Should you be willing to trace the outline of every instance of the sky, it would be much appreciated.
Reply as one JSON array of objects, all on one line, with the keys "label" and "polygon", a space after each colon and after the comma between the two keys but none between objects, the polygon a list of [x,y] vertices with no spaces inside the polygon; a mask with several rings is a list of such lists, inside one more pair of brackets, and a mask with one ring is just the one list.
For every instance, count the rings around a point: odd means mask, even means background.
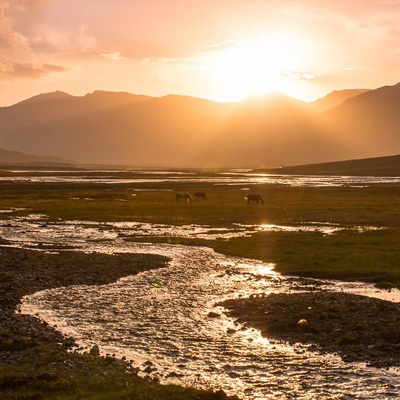
[{"label": "sky", "polygon": [[312,101],[334,90],[358,88],[371,89],[398,83],[400,79],[400,1],[390,0],[168,0],[0,0],[0,106],[8,106],[38,94],[60,90],[76,96],[82,96],[96,90],[119,91],[156,96],[175,94],[193,96],[220,102],[235,101],[254,94],[277,91],[304,101]]}]

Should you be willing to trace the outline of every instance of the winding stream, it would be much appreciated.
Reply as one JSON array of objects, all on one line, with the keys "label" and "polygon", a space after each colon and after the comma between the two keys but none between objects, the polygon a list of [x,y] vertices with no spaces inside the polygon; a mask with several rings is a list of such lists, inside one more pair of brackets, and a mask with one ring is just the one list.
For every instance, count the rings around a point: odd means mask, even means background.
[{"label": "winding stream", "polygon": [[[345,364],[334,354],[323,356],[308,350],[306,346],[291,346],[262,338],[257,330],[247,328],[226,317],[215,304],[225,299],[264,293],[298,291],[313,287],[316,281],[307,281],[281,276],[273,271],[273,265],[245,259],[223,256],[207,248],[163,244],[127,243],[123,238],[134,236],[150,236],[171,235],[170,228],[184,238],[194,233],[210,239],[248,234],[255,229],[284,229],[285,227],[270,226],[262,228],[238,226],[233,231],[213,230],[199,226],[177,227],[136,223],[96,223],[73,221],[62,223],[51,222],[45,216],[32,215],[0,222],[2,237],[10,240],[18,247],[40,248],[39,243],[47,246],[71,245],[75,251],[114,253],[127,252],[161,254],[171,258],[170,266],[121,279],[114,284],[101,286],[74,286],[43,291],[24,298],[21,312],[37,315],[68,335],[73,335],[84,352],[97,343],[102,355],[111,354],[128,359],[144,373],[158,378],[163,382],[191,385],[202,388],[221,388],[229,394],[236,394],[243,399],[386,399],[400,397],[400,371],[396,369],[383,370],[367,367],[361,364]],[[343,290],[371,295],[399,302],[398,292],[381,292],[362,284],[346,284],[324,281],[321,286],[328,290]],[[312,229],[332,230],[332,226],[317,224]]]}]

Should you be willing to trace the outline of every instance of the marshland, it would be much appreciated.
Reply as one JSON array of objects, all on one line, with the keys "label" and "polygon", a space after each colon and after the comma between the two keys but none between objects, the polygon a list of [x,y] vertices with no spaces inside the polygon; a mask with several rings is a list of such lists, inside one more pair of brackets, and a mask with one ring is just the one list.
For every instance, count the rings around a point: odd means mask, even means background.
[{"label": "marshland", "polygon": [[[385,398],[398,395],[399,336],[400,234],[399,178],[291,176],[270,175],[239,170],[43,170],[3,169],[0,180],[0,213],[2,290],[1,371],[0,387],[6,398],[178,398],[305,398]],[[192,195],[192,202],[176,202],[175,193],[185,190]],[[259,194],[266,204],[246,203],[245,194]],[[194,198],[194,192],[207,193],[207,200]]]}]

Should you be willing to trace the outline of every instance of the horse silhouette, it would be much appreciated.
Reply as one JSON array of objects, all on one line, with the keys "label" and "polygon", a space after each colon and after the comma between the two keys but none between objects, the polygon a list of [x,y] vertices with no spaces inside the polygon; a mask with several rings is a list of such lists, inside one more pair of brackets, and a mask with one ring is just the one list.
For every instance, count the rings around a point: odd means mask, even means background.
[{"label": "horse silhouette", "polygon": [[246,201],[247,199],[247,204],[251,204],[249,203],[252,202],[252,201],[257,203],[258,204],[260,203],[264,205],[265,204],[263,198],[258,194],[247,194],[245,197]]},{"label": "horse silhouette", "polygon": [[192,199],[189,193],[187,192],[177,192],[175,198],[176,202],[180,202],[181,198],[182,199],[186,202],[192,203]]},{"label": "horse silhouette", "polygon": [[194,198],[197,200],[201,199],[207,201],[207,197],[206,193],[202,192],[195,192],[194,194]]}]

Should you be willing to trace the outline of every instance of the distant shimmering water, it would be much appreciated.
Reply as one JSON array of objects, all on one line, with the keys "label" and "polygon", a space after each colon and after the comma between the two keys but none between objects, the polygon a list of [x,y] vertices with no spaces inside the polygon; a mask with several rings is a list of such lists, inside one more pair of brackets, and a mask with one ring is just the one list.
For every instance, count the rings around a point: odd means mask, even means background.
[{"label": "distant shimmering water", "polygon": [[[367,367],[361,364],[345,364],[334,354],[322,356],[302,345],[292,346],[262,338],[258,331],[239,324],[224,315],[224,310],[214,305],[227,298],[304,290],[313,287],[315,282],[283,277],[274,272],[272,264],[221,255],[207,248],[147,243],[128,243],[123,239],[136,236],[160,236],[163,231],[185,237],[195,234],[211,239],[232,235],[245,235],[257,229],[292,229],[293,227],[259,226],[238,226],[228,232],[194,225],[179,227],[156,224],[128,223],[99,223],[75,221],[54,222],[39,214],[0,222],[1,237],[11,240],[15,246],[37,248],[39,243],[55,247],[65,245],[72,246],[76,251],[114,253],[124,252],[162,254],[172,259],[168,267],[124,278],[111,285],[93,286],[73,286],[40,292],[25,298],[21,308],[22,312],[40,316],[66,334],[74,336],[84,351],[97,344],[102,354],[114,354],[118,357],[125,357],[142,370],[164,382],[191,385],[202,388],[221,388],[244,399],[381,399],[400,397],[399,369],[381,370]],[[344,290],[399,301],[395,292],[377,291],[370,286],[362,284],[346,284],[324,281],[321,286],[327,290]],[[315,223],[313,229],[337,229],[340,227]]]},{"label": "distant shimmering water", "polygon": [[362,187],[374,184],[389,184],[400,183],[400,177],[343,176],[290,175],[254,173],[250,170],[230,170],[223,172],[201,173],[176,171],[135,169],[115,170],[67,171],[54,170],[42,171],[34,170],[30,171],[13,169],[7,172],[12,176],[0,176],[0,181],[5,181],[39,183],[102,183],[106,184],[133,183],[203,183],[219,185],[234,185],[275,184],[291,186],[308,186],[321,187],[328,186]]}]

